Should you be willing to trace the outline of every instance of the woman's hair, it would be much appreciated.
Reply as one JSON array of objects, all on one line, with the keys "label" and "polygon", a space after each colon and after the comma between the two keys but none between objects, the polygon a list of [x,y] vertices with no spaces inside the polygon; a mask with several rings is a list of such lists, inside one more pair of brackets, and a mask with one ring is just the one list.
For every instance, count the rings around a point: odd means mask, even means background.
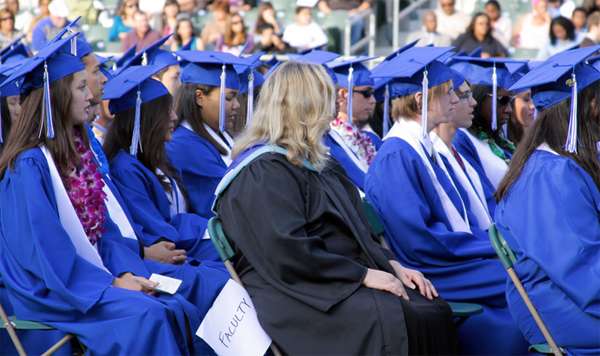
[{"label": "woman's hair", "polygon": [[551,149],[564,156],[570,157],[590,175],[598,188],[600,188],[600,163],[598,159],[596,143],[600,140],[600,80],[580,92],[579,101],[590,105],[578,105],[578,132],[577,153],[573,154],[565,151],[564,147],[568,132],[571,102],[570,98],[539,113],[533,125],[527,132],[514,153],[507,173],[501,182],[496,193],[496,198],[499,200],[503,198],[519,177],[527,161],[535,149],[544,142],[548,145]]},{"label": "woman's hair", "polygon": [[567,34],[567,40],[574,41],[576,36],[575,32],[575,28],[571,20],[561,16],[559,16],[551,20],[549,32],[550,43],[555,46],[558,40],[558,39],[554,33],[553,28],[556,25],[563,27]]},{"label": "woman's hair", "polygon": [[[421,107],[417,101],[414,94],[403,96],[392,99],[391,116],[394,121],[401,118],[413,118],[421,115]],[[447,93],[451,85],[451,81],[448,81],[429,89],[428,102],[429,105],[443,95]]]},{"label": "woman's hair", "polygon": [[[230,15],[227,21],[227,24],[223,38],[224,44],[229,47],[237,46],[246,44],[247,39],[246,28],[243,19],[241,15],[237,13]],[[242,25],[241,32],[233,32],[233,22],[237,17]]]},{"label": "woman's hair", "polygon": [[327,149],[323,143],[323,137],[334,115],[336,91],[332,81],[325,69],[318,65],[293,62],[285,62],[271,74],[261,88],[256,109],[251,124],[236,142],[232,154],[233,158],[240,155],[243,151],[257,144],[262,143],[280,145],[288,150],[287,158],[292,164],[301,165],[305,158],[318,169],[322,169],[327,161]]},{"label": "woman's hair", "polygon": [[229,0],[217,0],[213,2],[213,3],[210,7],[211,12],[214,12],[221,11],[226,13],[229,14],[230,10]]},{"label": "woman's hair", "polygon": [[202,114],[202,108],[196,103],[196,93],[199,89],[204,95],[208,95],[214,90],[219,88],[204,85],[185,83],[182,84],[175,95],[175,111],[178,118],[178,126],[186,119],[196,134],[207,140],[223,155],[227,154],[227,150],[218,143],[208,132],[204,126],[204,120]]},{"label": "woman's hair", "polygon": [[492,132],[491,127],[491,123],[485,118],[483,113],[484,109],[484,104],[486,99],[492,100],[491,96],[492,92],[492,88],[484,85],[472,85],[471,88],[474,100],[477,102],[473,112],[473,123],[469,130],[473,132],[478,131],[482,131],[486,133],[495,137],[497,134],[497,132]]},{"label": "woman's hair", "polygon": [[[170,191],[171,186],[156,174],[156,170],[159,169],[168,176],[176,178],[175,171],[169,162],[166,152],[165,147],[166,136],[169,129],[169,121],[170,113],[173,103],[172,95],[165,95],[150,101],[142,104],[141,109],[140,141],[143,149],[139,150],[136,158],[146,167],[158,177],[165,190]],[[120,150],[124,150],[128,152],[131,144],[135,115],[135,107],[116,113],[113,121],[106,135],[103,147],[106,154],[109,159],[114,158]]]},{"label": "woman's hair", "polygon": [[163,6],[163,10],[161,14],[161,15],[163,26],[167,24],[167,20],[166,16],[165,11],[164,11],[167,6],[176,6],[179,13],[179,3],[175,0],[166,0],[164,5]]},{"label": "woman's hair", "polygon": [[[47,127],[43,112],[43,88],[34,89],[22,99],[22,110],[19,118],[13,122],[9,135],[10,139],[5,143],[2,155],[0,157],[0,177],[10,166],[12,168],[19,154],[29,149],[44,144],[52,155],[59,171],[65,177],[71,168],[79,165],[79,155],[76,150],[71,130],[70,115],[70,108],[72,97],[70,86],[73,80],[74,73],[50,84],[51,101],[53,122],[55,136],[53,140],[47,138]],[[85,144],[89,144],[86,131],[79,127]]]},{"label": "woman's hair", "polygon": [[15,15],[11,11],[6,8],[2,8],[4,9],[0,9],[0,17],[5,17],[7,14],[12,20],[13,24],[13,28],[14,30]]},{"label": "woman's hair", "polygon": [[[467,33],[474,37],[475,36],[474,32],[475,24],[478,18],[481,17],[486,17],[488,20],[488,24],[491,24],[491,21],[489,17],[486,13],[482,12],[477,12],[472,16],[471,21],[466,30],[466,34]],[[485,38],[491,37],[492,35],[492,30],[491,26],[492,25],[488,26],[488,31],[485,36]]]},{"label": "woman's hair", "polygon": [[[125,11],[127,3],[131,0],[120,0],[119,4],[117,8],[118,8],[117,14],[122,17],[124,17],[126,13]],[[135,9],[139,10],[139,3],[140,2],[136,1],[137,5],[137,8]]]},{"label": "woman's hair", "polygon": [[263,28],[264,25],[268,23],[263,19],[263,13],[267,10],[273,10],[274,12],[274,8],[271,2],[265,1],[266,2],[261,2],[258,7],[258,13],[257,18],[255,22],[255,29],[254,31],[257,35],[263,32],[258,30],[262,28]]},{"label": "woman's hair", "polygon": [[8,107],[7,98],[1,96],[0,101],[1,108],[0,106],[1,123],[2,131],[2,138],[3,144],[0,144],[0,154],[2,151],[2,147],[6,144],[10,131],[12,125],[12,121]]},{"label": "woman's hair", "polygon": [[499,2],[500,1],[494,0],[489,0],[485,3],[484,7],[489,6],[491,6],[495,7],[497,11],[501,13],[501,6]]},{"label": "woman's hair", "polygon": [[181,14],[179,15],[178,15],[173,37],[176,43],[180,45],[183,45],[182,41],[183,41],[179,33],[179,29],[181,24],[184,22],[188,22],[190,25],[192,29],[192,38],[196,37],[198,36],[198,32],[191,19],[187,14]]}]

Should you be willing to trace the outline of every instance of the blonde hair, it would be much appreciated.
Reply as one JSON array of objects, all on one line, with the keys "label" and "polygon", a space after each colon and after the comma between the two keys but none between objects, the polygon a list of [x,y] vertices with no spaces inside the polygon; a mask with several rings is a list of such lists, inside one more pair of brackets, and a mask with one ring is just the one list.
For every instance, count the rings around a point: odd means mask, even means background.
[{"label": "blonde hair", "polygon": [[334,115],[335,109],[335,90],[332,80],[324,69],[318,65],[293,62],[285,62],[271,74],[262,86],[257,105],[251,124],[238,139],[232,153],[234,158],[249,147],[259,143],[280,145],[288,150],[287,158],[292,164],[301,165],[306,158],[316,169],[321,169],[326,165],[328,149],[324,146],[322,139]]},{"label": "blonde hair", "polygon": [[[421,107],[417,101],[414,94],[411,94],[406,96],[394,98],[392,101],[391,115],[394,122],[400,118],[414,118],[421,115]],[[448,81],[429,89],[428,102],[431,108],[431,103],[438,100],[442,96],[447,93],[452,83],[451,81]]]}]

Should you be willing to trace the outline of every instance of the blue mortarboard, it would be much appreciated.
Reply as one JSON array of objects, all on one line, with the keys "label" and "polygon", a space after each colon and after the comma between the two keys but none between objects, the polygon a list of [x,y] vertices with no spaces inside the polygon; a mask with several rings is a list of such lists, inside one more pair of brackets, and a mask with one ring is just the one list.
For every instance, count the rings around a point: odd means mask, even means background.
[{"label": "blue mortarboard", "polygon": [[141,143],[140,136],[141,114],[141,104],[169,94],[167,88],[159,81],[151,78],[163,68],[159,66],[148,65],[146,66],[133,66],[125,68],[121,73],[107,82],[105,86],[103,99],[110,100],[109,105],[109,110],[114,114],[128,109],[135,108],[135,118],[132,139],[130,147],[130,154],[136,156]]},{"label": "blue mortarboard", "polygon": [[20,61],[30,56],[30,52],[26,45],[20,42],[15,42],[9,47],[4,48],[0,56],[0,63],[3,64]]},{"label": "blue mortarboard", "polygon": [[162,69],[172,65],[178,65],[179,63],[175,55],[170,51],[162,49],[161,48],[169,38],[173,35],[169,34],[156,41],[140,51],[132,57],[118,69],[120,71],[129,66],[146,65],[151,65],[158,66]]},{"label": "blue mortarboard", "polygon": [[453,49],[450,47],[410,47],[389,60],[385,61],[372,70],[372,78],[387,78],[384,89],[384,135],[387,131],[389,122],[389,99],[391,98],[409,95],[418,92],[423,92],[422,104],[421,119],[422,138],[425,139],[429,138],[427,130],[428,94],[428,89],[446,82],[453,79],[453,73],[446,65],[436,60]]},{"label": "blue mortarboard", "polygon": [[353,88],[356,86],[373,86],[374,82],[371,76],[371,71],[362,63],[373,59],[373,57],[362,57],[346,60],[336,60],[328,63],[327,66],[333,70],[338,86],[347,88],[348,92],[347,97],[347,113],[349,120],[348,122],[352,122],[353,112],[352,108],[353,104]]},{"label": "blue mortarboard", "polygon": [[333,70],[326,65],[326,63],[330,62],[341,56],[337,53],[321,50],[313,49],[305,53],[293,55],[289,55],[289,60],[301,63],[321,65],[327,72],[331,78],[334,84],[337,84],[337,79]]},{"label": "blue mortarboard", "polygon": [[26,35],[22,34],[20,35],[19,35],[13,40],[8,44],[1,49],[0,50],[0,56],[2,56],[7,52],[13,50],[18,44],[22,43],[21,41],[25,36]]},{"label": "blue mortarboard", "polygon": [[388,61],[392,59],[398,55],[399,54],[407,50],[408,49],[415,47],[419,40],[417,40],[419,39],[415,40],[406,44],[397,50],[388,55],[384,58],[384,61]]},{"label": "blue mortarboard", "polygon": [[551,57],[547,61],[536,67],[526,74],[516,83],[510,89],[517,90],[532,89],[532,98],[537,109],[541,110],[556,105],[571,96],[571,109],[568,134],[565,145],[565,151],[573,153],[577,153],[577,120],[578,92],[584,89],[600,79],[600,72],[585,60],[599,50],[600,46],[590,46],[592,47],[579,48],[565,51]]},{"label": "blue mortarboard", "polygon": [[508,90],[528,69],[527,61],[503,58],[483,58],[467,56],[455,56],[452,60],[451,68],[462,74],[471,84],[475,85],[492,86],[492,121],[491,126],[492,130],[497,130],[497,91],[498,87]]},{"label": "blue mortarboard", "polygon": [[219,128],[221,132],[225,132],[225,89],[240,90],[240,80],[238,74],[235,70],[234,65],[246,65],[244,59],[225,52],[201,51],[178,51],[177,55],[189,63],[182,68],[181,75],[181,82],[204,85],[220,88]]},{"label": "blue mortarboard", "polygon": [[251,122],[253,114],[254,96],[254,88],[262,85],[265,80],[264,76],[259,71],[255,70],[263,64],[260,59],[264,52],[257,52],[250,56],[241,59],[247,64],[243,65],[234,65],[234,69],[239,73],[240,81],[240,88],[239,93],[247,93],[246,127]]},{"label": "blue mortarboard", "polygon": [[122,54],[122,56],[115,60],[113,68],[113,72],[115,72],[120,68],[126,64],[134,55],[135,57],[136,46],[134,45]]},{"label": "blue mortarboard", "polygon": [[[81,58],[93,52],[92,46],[88,43],[83,33],[80,33],[80,35],[72,38],[70,48],[63,47],[62,50],[70,52],[72,56],[77,56]],[[78,16],[75,20],[71,21],[64,26],[48,43],[53,43],[57,41],[61,40],[66,36],[71,35],[79,31],[78,27],[81,16]]]},{"label": "blue mortarboard", "polygon": [[85,67],[79,58],[63,51],[63,47],[71,42],[71,40],[79,34],[73,34],[65,38],[49,44],[43,48],[34,56],[29,58],[12,73],[0,86],[0,91],[3,95],[8,96],[28,93],[30,90],[43,87],[44,113],[46,125],[46,134],[49,139],[54,139],[54,132],[51,103],[50,94],[50,84],[67,76],[85,69]]},{"label": "blue mortarboard", "polygon": [[114,76],[107,66],[108,62],[112,61],[112,57],[105,57],[95,54],[95,56],[99,64],[99,69],[102,73],[107,79],[108,80],[112,79]]}]

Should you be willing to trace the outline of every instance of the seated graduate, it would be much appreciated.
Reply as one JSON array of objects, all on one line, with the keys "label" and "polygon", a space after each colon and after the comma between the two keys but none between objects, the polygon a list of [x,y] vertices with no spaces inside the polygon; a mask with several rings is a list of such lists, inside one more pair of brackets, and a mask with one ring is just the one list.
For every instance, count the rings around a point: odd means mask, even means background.
[{"label": "seated graduate", "polygon": [[[0,83],[7,78],[29,57],[29,50],[21,41],[21,36],[19,38],[0,51]],[[0,92],[0,154],[2,151],[3,144],[6,140],[10,131],[11,124],[20,116],[20,95],[5,95]]]},{"label": "seated graduate", "polygon": [[[173,248],[183,249],[188,257],[202,261],[221,261],[206,231],[207,219],[192,213],[188,207],[185,190],[178,173],[171,165],[167,158],[165,143],[170,140],[177,121],[173,107],[172,98],[165,86],[155,79],[148,78],[140,83],[141,105],[136,108],[136,98],[137,86],[125,88],[117,75],[115,83],[108,82],[106,97],[111,97],[109,108],[114,116],[114,121],[105,138],[104,149],[109,160],[111,177],[118,188],[135,222],[144,228],[143,240],[144,246],[151,246],[161,242]],[[169,263],[177,262],[186,255],[174,255]],[[149,65],[157,71],[160,67]]]},{"label": "seated graduate", "polygon": [[[596,355],[600,353],[600,284],[597,279],[600,267],[600,166],[597,149],[600,138],[600,73],[583,61],[600,48],[595,46],[563,52],[541,65],[516,83],[514,89],[532,88],[533,99],[539,113],[532,127],[526,134],[514,155],[508,172],[497,191],[499,202],[496,211],[496,224],[516,256],[515,270],[531,300],[557,344],[572,355]],[[546,342],[514,286],[511,282],[507,288],[507,299],[514,318],[530,344]]]},{"label": "seated graduate", "polygon": [[87,349],[99,354],[127,353],[132,354],[187,354],[191,351],[187,331],[192,323],[199,323],[197,308],[178,296],[150,296],[156,284],[146,279],[149,274],[138,254],[121,240],[125,240],[114,221],[124,214],[107,208],[115,198],[99,173],[88,145],[87,133],[83,126],[88,117],[91,95],[85,81],[84,67],[79,58],[70,54],[68,48],[75,34],[50,44],[24,63],[0,87],[1,91],[9,91],[16,81],[23,97],[23,110],[12,128],[0,162],[0,245],[3,252],[0,258],[0,272],[16,314],[20,318],[43,322],[65,332],[74,334]]},{"label": "seated graduate", "polygon": [[450,116],[450,121],[441,123],[431,131],[430,137],[435,149],[439,154],[455,184],[467,208],[476,220],[471,223],[475,223],[483,230],[487,230],[491,224],[494,210],[496,205],[493,187],[486,176],[480,177],[478,173],[468,161],[460,155],[453,145],[453,139],[458,129],[463,128],[467,129],[472,125],[473,115],[473,110],[476,104],[469,85],[460,74],[456,73],[453,80],[455,91],[459,100]]},{"label": "seated graduate", "polygon": [[187,63],[183,66],[181,77],[182,84],[175,97],[175,109],[179,121],[172,138],[166,145],[168,158],[175,169],[181,172],[181,178],[187,190],[189,209],[206,218],[212,217],[211,207],[214,200],[214,193],[217,186],[231,162],[231,149],[233,145],[233,139],[226,131],[227,121],[235,120],[240,106],[237,97],[237,92],[240,86],[238,75],[232,66],[236,64],[245,65],[243,60],[228,53],[188,51],[180,51],[176,53]]},{"label": "seated graduate", "polygon": [[[486,175],[495,190],[506,172],[515,147],[513,143],[508,140],[503,129],[510,119],[512,114],[512,95],[508,90],[524,72],[527,68],[526,62],[511,59],[499,58],[482,58],[457,56],[452,59],[451,68],[462,74],[471,84],[474,98],[477,102],[472,126],[468,129],[458,129],[454,139],[454,145],[458,151],[478,172],[481,176]],[[497,80],[494,80],[494,72]]]},{"label": "seated graduate", "polygon": [[381,143],[381,139],[373,132],[367,130],[369,119],[373,114],[375,103],[373,92],[373,81],[370,77],[370,71],[361,63],[369,58],[360,57],[352,60],[343,60],[330,62],[326,65],[333,69],[338,87],[336,106],[338,110],[337,118],[330,124],[331,128],[325,139],[325,143],[330,149],[330,154],[339,162],[355,185],[362,191],[364,190],[364,178],[370,164],[374,158],[377,150]]},{"label": "seated graduate", "polygon": [[215,212],[222,221],[224,230],[235,246],[235,265],[254,302],[261,325],[285,354],[451,354],[456,352],[455,332],[448,305],[438,297],[434,287],[420,272],[405,268],[393,258],[391,252],[377,244],[362,209],[361,200],[355,187],[335,161],[328,158],[323,138],[334,115],[335,89],[323,66],[294,62],[283,63],[268,77],[262,88],[252,123],[240,137],[234,151],[235,160],[217,191]]},{"label": "seated graduate", "polygon": [[388,85],[392,106],[391,110],[394,123],[367,174],[365,184],[367,198],[376,209],[384,222],[386,239],[402,265],[422,271],[436,286],[441,296],[451,301],[474,302],[484,306],[483,314],[470,317],[459,328],[461,352],[471,354],[526,353],[527,346],[509,313],[504,296],[506,275],[489,241],[486,231],[482,230],[471,216],[457,188],[430,139],[429,132],[440,123],[449,121],[459,101],[453,89],[451,70],[435,59],[449,50],[444,48],[416,47],[407,50],[372,71],[373,75],[392,78]]}]

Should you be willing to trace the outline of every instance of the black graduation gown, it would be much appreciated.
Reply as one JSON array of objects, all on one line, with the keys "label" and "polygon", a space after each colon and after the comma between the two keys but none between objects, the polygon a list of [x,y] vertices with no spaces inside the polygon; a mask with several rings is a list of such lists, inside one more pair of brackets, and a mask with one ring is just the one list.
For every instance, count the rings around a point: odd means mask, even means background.
[{"label": "black graduation gown", "polygon": [[456,335],[449,306],[442,299],[430,301],[409,289],[411,301],[407,302],[390,293],[363,287],[362,282],[368,267],[394,273],[388,261],[394,256],[375,242],[363,213],[359,196],[356,189],[344,175],[339,165],[333,161],[320,174],[292,164],[280,153],[267,153],[256,159],[241,171],[219,199],[216,209],[223,222],[224,231],[236,247],[235,267],[254,302],[261,325],[285,354],[389,354],[450,354],[456,351]]}]

